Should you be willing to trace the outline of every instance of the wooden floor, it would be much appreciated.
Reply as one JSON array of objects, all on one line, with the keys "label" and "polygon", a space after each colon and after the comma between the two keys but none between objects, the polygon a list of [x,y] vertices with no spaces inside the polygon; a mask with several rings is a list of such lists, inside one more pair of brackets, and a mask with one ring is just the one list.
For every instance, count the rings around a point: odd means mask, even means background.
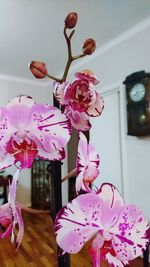
[{"label": "wooden floor", "polygon": [[[24,214],[25,229],[25,233],[22,244],[16,253],[14,245],[10,243],[10,240],[0,240],[0,267],[58,267],[57,261],[56,250],[55,238],[53,229],[53,225],[49,215],[36,215]],[[91,261],[85,249],[83,249],[80,253],[71,256],[71,267],[92,267]],[[135,267],[143,267],[141,258],[138,258],[129,265]],[[107,267],[110,266],[104,263],[102,267]]]}]

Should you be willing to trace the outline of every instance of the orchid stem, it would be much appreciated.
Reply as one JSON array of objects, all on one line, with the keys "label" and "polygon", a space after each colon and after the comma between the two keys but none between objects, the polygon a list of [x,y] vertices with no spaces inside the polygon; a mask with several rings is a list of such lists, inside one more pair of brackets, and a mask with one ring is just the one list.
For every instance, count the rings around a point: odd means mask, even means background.
[{"label": "orchid stem", "polygon": [[67,174],[67,175],[62,178],[61,182],[63,182],[69,179],[70,178],[76,173],[77,169],[75,168],[71,171]]},{"label": "orchid stem", "polygon": [[46,76],[51,79],[61,83],[62,81],[63,80],[49,74],[46,75]]},{"label": "orchid stem", "polygon": [[51,79],[56,81],[57,82],[61,83],[65,82],[71,65],[73,61],[81,58],[85,56],[86,56],[86,54],[82,54],[75,56],[72,55],[71,40],[75,32],[75,30],[72,31],[68,37],[67,33],[67,29],[65,25],[64,30],[64,35],[66,40],[68,53],[68,58],[65,69],[63,75],[62,79],[60,79],[56,77],[51,75],[52,74],[47,74],[46,76]]}]

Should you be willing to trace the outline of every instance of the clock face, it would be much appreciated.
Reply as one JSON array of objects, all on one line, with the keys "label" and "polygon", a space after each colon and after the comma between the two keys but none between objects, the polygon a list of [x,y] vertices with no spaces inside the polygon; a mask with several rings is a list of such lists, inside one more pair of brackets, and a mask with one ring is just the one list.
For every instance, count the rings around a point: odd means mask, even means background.
[{"label": "clock face", "polygon": [[134,85],[131,89],[129,93],[129,95],[132,101],[137,102],[141,101],[144,97],[145,95],[145,88],[143,84],[142,83],[138,83]]}]

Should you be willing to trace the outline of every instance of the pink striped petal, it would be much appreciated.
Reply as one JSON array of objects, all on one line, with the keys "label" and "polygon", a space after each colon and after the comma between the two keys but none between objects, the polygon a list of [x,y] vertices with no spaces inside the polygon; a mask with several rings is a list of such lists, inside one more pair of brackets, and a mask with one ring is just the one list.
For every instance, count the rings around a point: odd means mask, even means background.
[{"label": "pink striped petal", "polygon": [[65,103],[64,96],[66,89],[69,84],[70,83],[65,82],[61,84],[57,82],[54,82],[53,86],[54,90],[54,95],[55,97],[61,105],[64,105]]},{"label": "pink striped petal", "polygon": [[24,223],[22,218],[21,211],[20,207],[16,206],[16,211],[17,221],[19,229],[17,236],[16,243],[17,243],[17,247],[16,249],[17,251],[22,241],[24,233]]},{"label": "pink striped petal", "polygon": [[[8,201],[11,205],[12,208],[15,208],[16,195],[17,185],[18,180],[20,172],[20,169],[17,169],[13,177],[12,183],[10,184],[9,188]],[[13,213],[13,210],[12,211]]]},{"label": "pink striped petal", "polygon": [[27,96],[20,96],[13,99],[7,104],[8,116],[9,130],[11,130],[11,127],[13,131],[16,131],[16,129],[21,131],[27,127],[30,122],[30,112],[31,108],[34,104],[34,100],[31,97]]},{"label": "pink striped petal", "polygon": [[89,121],[89,116],[84,112],[73,111],[71,108],[72,107],[66,106],[65,111],[66,116],[68,117],[70,121],[72,126],[79,131],[88,131],[91,127],[91,125]]},{"label": "pink striped petal", "polygon": [[[92,144],[88,144],[85,135],[82,133],[79,134],[80,139],[79,140],[78,151],[78,155],[76,163],[77,173],[78,175],[76,181],[76,187],[77,193],[83,189],[85,192],[85,188],[87,188],[89,193],[91,191],[89,187],[89,183],[92,183],[97,177],[99,173],[98,166],[99,168],[99,157],[94,148]],[[81,187],[79,186],[83,186],[83,188],[79,188]]]},{"label": "pink striped petal", "polygon": [[117,256],[121,261],[129,261],[141,255],[143,251],[144,250],[145,250],[147,245],[149,241],[147,237],[146,236],[146,230],[150,227],[148,226],[148,222],[144,217],[142,212],[140,209],[133,205],[127,205],[122,208],[119,215],[119,218],[116,224],[113,228],[113,246]]},{"label": "pink striped petal", "polygon": [[118,258],[113,256],[109,253],[107,253],[105,257],[109,264],[111,264],[111,266],[116,267],[123,267],[128,264],[128,261],[122,263]]},{"label": "pink striped petal", "polygon": [[119,214],[121,210],[124,206],[124,202],[118,191],[112,184],[104,183],[101,187],[97,193],[100,198],[103,202],[101,208],[103,216],[102,220],[104,228],[109,228],[114,226],[118,219]]},{"label": "pink striped petal", "polygon": [[77,177],[76,178],[75,186],[76,190],[76,193],[79,194],[85,192],[92,192],[91,188],[89,186],[89,179],[88,182],[84,181],[84,171],[81,171]]},{"label": "pink striped petal", "polygon": [[96,92],[96,100],[94,104],[88,108],[86,112],[89,116],[94,117],[100,116],[104,108],[104,102],[103,98],[99,95],[100,94]]},{"label": "pink striped petal", "polygon": [[95,85],[99,83],[99,81],[95,75],[90,71],[85,70],[85,71],[75,73],[75,77],[78,79],[84,79],[88,81],[89,82],[90,82]]},{"label": "pink striped petal", "polygon": [[25,95],[22,95],[18,96],[14,98],[9,102],[8,102],[7,106],[8,108],[18,105],[24,105],[28,107],[32,107],[35,103],[33,99],[32,98],[32,97]]},{"label": "pink striped petal", "polygon": [[55,225],[56,237],[58,245],[66,252],[71,253],[76,253],[82,248],[86,241],[90,239],[99,229],[101,225],[101,220],[100,222],[101,214],[101,210],[100,208],[101,204],[101,200],[96,194],[90,193],[88,194],[80,195],[59,212],[56,218]]},{"label": "pink striped petal", "polygon": [[43,147],[44,150],[48,152],[52,152],[65,146],[69,140],[70,138],[70,123],[69,121],[64,114],[62,114],[60,110],[54,107],[49,106],[47,105],[43,106],[45,105],[35,104],[32,110],[32,119],[31,117],[32,125],[30,129],[30,130],[32,134],[32,138],[36,137]]},{"label": "pink striped petal", "polygon": [[63,148],[59,148],[54,150],[50,152],[47,152],[46,150],[39,146],[38,151],[39,151],[38,156],[39,154],[39,158],[50,160],[59,160],[59,161],[63,160],[66,156],[65,149]]}]

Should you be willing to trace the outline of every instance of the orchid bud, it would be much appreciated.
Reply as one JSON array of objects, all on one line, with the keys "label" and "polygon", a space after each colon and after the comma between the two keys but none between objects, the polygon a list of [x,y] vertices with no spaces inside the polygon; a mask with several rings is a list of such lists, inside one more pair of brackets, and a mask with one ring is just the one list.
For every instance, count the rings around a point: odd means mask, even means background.
[{"label": "orchid bud", "polygon": [[65,26],[69,29],[73,29],[76,25],[78,18],[78,17],[77,13],[73,12],[72,12],[70,13],[69,13],[65,19]]},{"label": "orchid bud", "polygon": [[34,76],[38,79],[41,79],[46,77],[48,73],[47,71],[46,64],[42,62],[38,61],[33,61],[29,64],[29,68]]},{"label": "orchid bud", "polygon": [[96,44],[95,40],[94,40],[91,38],[90,38],[86,40],[85,41],[82,48],[84,54],[86,55],[90,55],[94,52],[96,48]]}]

